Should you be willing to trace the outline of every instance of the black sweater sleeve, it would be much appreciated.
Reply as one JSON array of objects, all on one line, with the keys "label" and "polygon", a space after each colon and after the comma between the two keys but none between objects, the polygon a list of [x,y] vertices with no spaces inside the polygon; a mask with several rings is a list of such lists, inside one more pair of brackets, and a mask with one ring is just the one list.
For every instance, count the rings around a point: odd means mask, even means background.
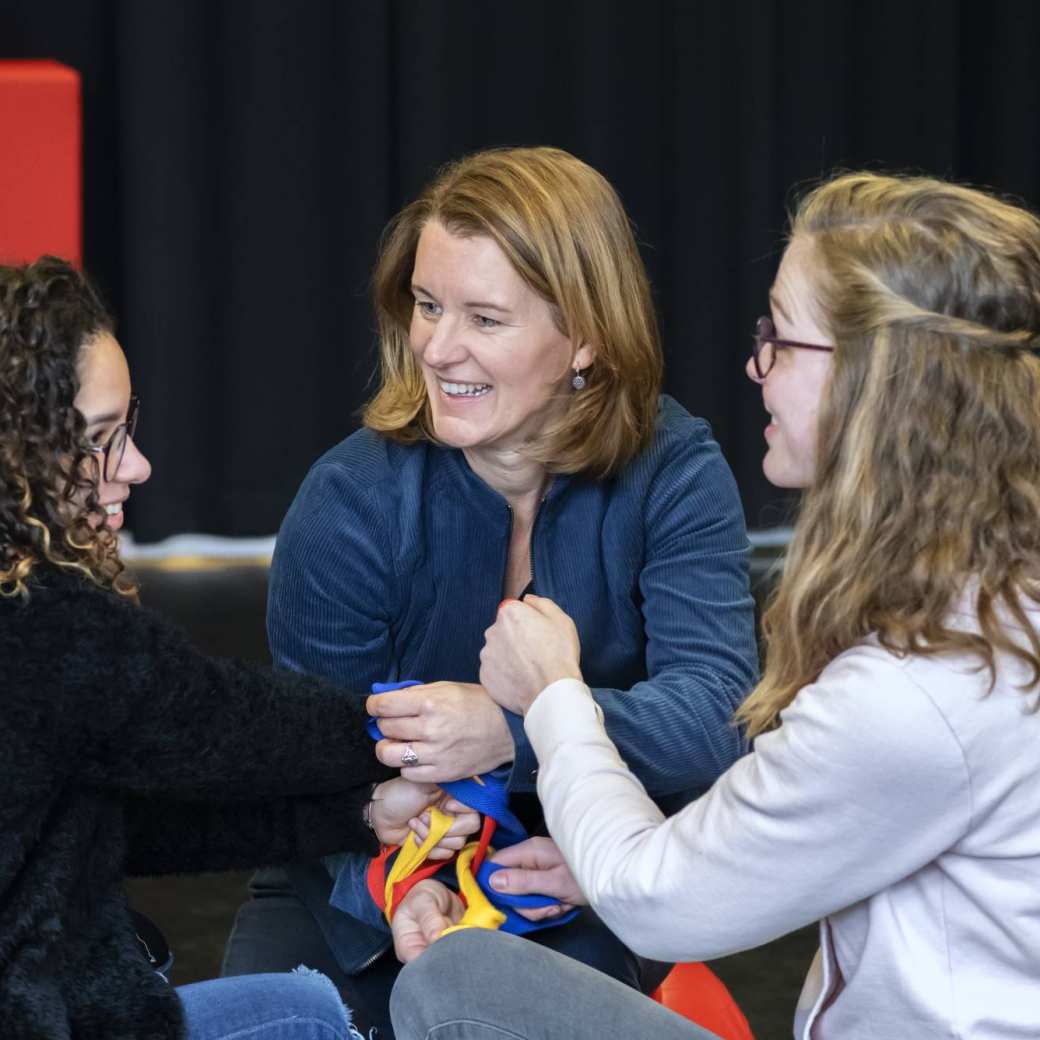
[{"label": "black sweater sleeve", "polygon": [[352,851],[374,854],[378,851],[378,841],[362,821],[361,809],[369,794],[367,786],[336,795],[274,799],[261,803],[244,802],[229,806],[131,797],[126,800],[127,874],[136,875],[239,869],[310,859],[333,852]]},{"label": "black sweater sleeve", "polygon": [[73,637],[84,648],[61,692],[70,757],[83,782],[114,794],[211,805],[251,803],[254,808],[274,798],[336,794],[393,775],[375,759],[372,742],[366,734],[363,698],[314,678],[206,656],[184,634],[155,615],[109,593],[80,589],[77,596],[68,593],[60,600],[66,638]]}]

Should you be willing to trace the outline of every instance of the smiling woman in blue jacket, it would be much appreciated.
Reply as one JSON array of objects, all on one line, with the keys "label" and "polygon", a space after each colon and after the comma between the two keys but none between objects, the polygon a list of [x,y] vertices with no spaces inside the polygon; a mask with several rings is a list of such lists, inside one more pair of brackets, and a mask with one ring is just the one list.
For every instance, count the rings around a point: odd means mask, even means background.
[{"label": "smiling woman in blue jacket", "polygon": [[[362,690],[375,681],[414,678],[430,683],[371,699],[385,738],[376,747],[381,760],[415,781],[446,781],[501,768],[519,809],[537,822],[536,762],[520,718],[499,708],[479,684],[479,652],[501,599],[534,590],[564,606],[592,651],[581,665],[622,755],[653,796],[675,808],[709,786],[745,749],[729,719],[755,680],[757,662],[743,514],[733,478],[706,424],[660,393],[661,353],[649,285],[627,217],[615,192],[601,175],[565,151],[539,148],[483,151],[448,167],[388,226],[375,273],[375,299],[381,334],[382,381],[359,430],[314,464],[282,526],[273,566],[268,616],[272,652],[280,663]],[[225,971],[241,974],[304,960],[332,973],[358,1013],[389,1030],[385,1001],[397,965],[381,955],[391,943],[364,888],[362,859],[347,857],[258,877],[229,944]],[[544,934],[539,940],[639,985],[633,958],[595,920],[586,919]]]}]

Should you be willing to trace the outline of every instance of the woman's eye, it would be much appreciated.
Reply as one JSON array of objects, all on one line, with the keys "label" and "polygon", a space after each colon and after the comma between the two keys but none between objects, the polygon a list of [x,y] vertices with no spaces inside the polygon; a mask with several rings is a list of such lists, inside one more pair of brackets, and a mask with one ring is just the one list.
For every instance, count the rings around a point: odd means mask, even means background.
[{"label": "woman's eye", "polygon": [[501,323],[494,319],[479,314],[474,316],[474,321],[477,327],[487,329],[494,328],[500,325]]},{"label": "woman's eye", "polygon": [[439,315],[439,307],[431,301],[427,300],[422,300],[416,299],[415,304],[416,308],[426,317],[435,317]]}]

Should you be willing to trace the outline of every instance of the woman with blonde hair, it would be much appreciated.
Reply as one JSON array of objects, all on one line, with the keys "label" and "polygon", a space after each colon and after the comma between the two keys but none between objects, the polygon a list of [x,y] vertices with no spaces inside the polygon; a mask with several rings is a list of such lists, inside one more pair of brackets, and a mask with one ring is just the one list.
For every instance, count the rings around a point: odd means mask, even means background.
[{"label": "woman with blonde hair", "polygon": [[[748,366],[770,414],[764,470],[775,484],[806,489],[781,583],[763,622],[768,656],[763,679],[736,714],[757,742],[704,796],[665,819],[618,756],[583,682],[578,637],[563,610],[545,598],[507,604],[488,635],[480,678],[492,698],[524,716],[540,764],[539,789],[552,838],[507,850],[509,892],[532,886],[577,903],[585,898],[635,951],[655,957],[700,960],[752,947],[820,919],[821,945],[798,1006],[795,1033],[800,1038],[965,1037],[1005,1040],[1036,1035],[1040,1021],[1040,713],[1040,221],[1022,209],[978,191],[927,179],[848,174],[821,185],[800,205]],[[508,1026],[510,1036],[690,1035],[689,1025],[565,964],[535,960],[503,938],[463,933],[438,942],[407,970],[394,996],[399,1036],[461,1036],[452,1023],[466,1018],[471,1039]],[[528,1013],[491,987],[498,972],[523,992],[545,979],[578,1008],[584,1020]],[[427,941],[452,913],[452,896],[426,881],[426,906],[417,900],[396,925],[414,957],[417,920]]]},{"label": "woman with blonde hair", "polygon": [[[381,385],[364,413],[365,426],[314,464],[282,526],[273,563],[268,617],[272,651],[280,663],[362,689],[377,681],[414,678],[429,683],[370,699],[384,735],[376,753],[409,779],[442,782],[500,769],[522,819],[539,827],[535,757],[519,717],[497,706],[478,682],[483,635],[503,598],[534,590],[563,604],[596,654],[585,670],[612,737],[652,795],[677,806],[708,786],[745,748],[729,717],[753,684],[757,661],[747,571],[748,544],[735,484],[706,424],[660,393],[661,353],[650,289],[630,225],[613,187],[591,167],[558,148],[485,150],[448,166],[389,224],[373,278],[381,345]],[[237,974],[315,958],[335,979],[360,1017],[389,1031],[388,996],[398,969],[388,932],[365,884],[363,858],[348,857],[256,878],[229,944],[224,971]],[[639,986],[642,982],[631,954],[588,913],[538,940]]]}]

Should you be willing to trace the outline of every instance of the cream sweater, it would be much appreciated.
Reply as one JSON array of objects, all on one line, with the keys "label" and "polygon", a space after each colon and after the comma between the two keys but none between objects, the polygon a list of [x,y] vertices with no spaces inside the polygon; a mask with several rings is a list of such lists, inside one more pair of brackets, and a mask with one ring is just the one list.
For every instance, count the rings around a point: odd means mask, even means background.
[{"label": "cream sweater", "polygon": [[549,828],[589,901],[625,943],[644,956],[677,961],[706,960],[756,946],[814,921],[821,921],[821,949],[810,970],[796,1015],[795,1036],[804,1040],[952,1040],[1036,1040],[1040,1035],[1040,715],[1029,712],[1037,691],[1021,692],[1026,670],[1013,660],[1001,660],[996,687],[987,695],[989,675],[964,656],[898,658],[870,641],[841,654],[782,714],[782,727],[758,738],[755,751],[732,766],[704,796],[666,820],[621,760],[602,727],[597,706],[582,683],[563,679],[544,690],[527,714],[526,727],[540,763],[538,789]]}]

